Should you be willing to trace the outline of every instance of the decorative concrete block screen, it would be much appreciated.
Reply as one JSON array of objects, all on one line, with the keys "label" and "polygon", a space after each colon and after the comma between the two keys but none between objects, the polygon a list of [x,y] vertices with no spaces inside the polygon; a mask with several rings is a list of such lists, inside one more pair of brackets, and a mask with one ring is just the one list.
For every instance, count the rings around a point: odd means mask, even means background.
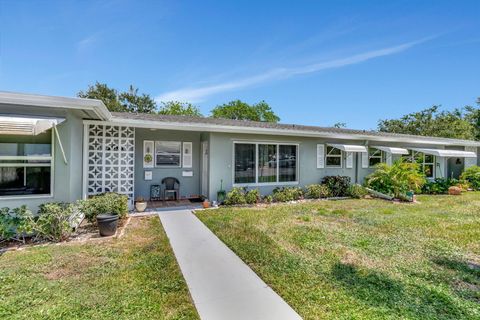
[{"label": "decorative concrete block screen", "polygon": [[86,151],[88,156],[87,160],[86,195],[88,196],[106,192],[115,192],[127,195],[129,198],[129,205],[133,207],[134,185],[134,168],[135,146],[135,129],[131,127],[91,124],[87,124],[85,140],[89,142],[86,146]]}]

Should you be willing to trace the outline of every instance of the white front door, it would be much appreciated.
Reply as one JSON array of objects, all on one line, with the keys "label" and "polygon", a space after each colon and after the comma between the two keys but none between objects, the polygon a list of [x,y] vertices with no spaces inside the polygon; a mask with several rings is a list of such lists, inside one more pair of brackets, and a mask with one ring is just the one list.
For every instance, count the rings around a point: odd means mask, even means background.
[{"label": "white front door", "polygon": [[208,152],[209,154],[208,145],[208,141],[203,141],[202,144],[202,166],[201,187],[201,194],[208,197]]}]

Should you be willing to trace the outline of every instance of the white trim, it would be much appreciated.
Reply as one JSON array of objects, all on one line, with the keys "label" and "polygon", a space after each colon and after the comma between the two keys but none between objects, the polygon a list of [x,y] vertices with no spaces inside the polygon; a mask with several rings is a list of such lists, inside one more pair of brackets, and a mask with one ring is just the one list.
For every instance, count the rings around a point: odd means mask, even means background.
[{"label": "white trim", "polygon": [[339,144],[327,143],[327,146],[330,146],[338,149],[345,152],[368,152],[367,148],[365,146],[357,145]]},{"label": "white trim", "polygon": [[68,165],[68,163],[63,146],[59,135],[56,126],[53,126],[52,129],[55,133],[56,138],[57,138],[60,149],[62,153],[63,158],[65,165]]},{"label": "white trim", "polygon": [[[170,140],[155,140],[154,143],[154,167],[157,168],[181,168],[182,166],[182,158],[183,154],[182,149],[182,141]],[[162,142],[172,142],[179,143],[180,145],[179,154],[179,164],[177,165],[157,165],[157,143],[161,143]],[[176,155],[178,153],[167,153],[172,155]]]},{"label": "white trim", "polygon": [[83,155],[83,159],[82,186],[82,199],[87,199],[87,188],[88,188],[87,184],[88,166],[88,157],[89,129],[89,125],[84,123],[83,126],[83,152],[82,157]]},{"label": "white trim", "polygon": [[0,160],[27,160],[46,161],[51,161],[53,157],[51,155],[49,156],[0,156]]},{"label": "white trim", "polygon": [[[300,180],[299,174],[300,174],[299,166],[300,162],[300,151],[298,143],[280,142],[269,141],[269,142],[260,141],[252,140],[232,140],[232,187],[247,187],[251,186],[254,187],[271,186],[294,185],[298,185]],[[279,160],[277,163],[276,169],[277,173],[276,177],[277,181],[275,182],[258,182],[258,146],[261,144],[265,144],[276,145],[277,151],[277,158],[280,145],[288,145],[296,147],[296,181],[289,181],[283,182],[279,181]],[[247,183],[235,183],[235,144],[250,144],[255,145],[255,182]]]},{"label": "white trim", "polygon": [[418,151],[427,154],[440,157],[456,157],[473,158],[477,158],[477,156],[475,152],[456,150],[437,149],[421,148],[409,148],[412,150]]},{"label": "white trim", "polygon": [[396,147],[378,146],[370,146],[370,147],[378,149],[391,154],[402,155],[407,155],[409,154],[408,149]]},{"label": "white trim", "polygon": [[[343,168],[343,163],[344,161],[343,156],[344,158],[344,153],[342,150],[335,147],[331,145],[327,144],[327,146],[325,149],[325,168]],[[328,165],[327,160],[328,157],[335,158],[340,158],[341,161],[339,166],[333,165]],[[332,147],[331,148],[340,150],[340,155],[330,155],[328,152],[328,147]]]},{"label": "white trim", "polygon": [[305,130],[287,129],[264,128],[258,127],[246,127],[227,125],[221,125],[201,123],[165,122],[160,121],[125,119],[115,117],[110,121],[101,121],[83,120],[87,123],[128,126],[141,128],[164,129],[170,130],[193,131],[221,132],[226,133],[240,133],[263,134],[281,136],[314,137],[354,140],[366,140],[392,142],[401,142],[423,144],[449,145],[466,146],[480,146],[480,142],[464,140],[459,140],[451,139],[451,141],[437,140],[433,138],[420,137],[409,136],[405,137],[387,136],[381,136],[365,134],[361,134],[328,132],[314,132]]},{"label": "white trim", "polygon": [[[182,151],[181,149],[182,155],[181,153],[182,161],[182,167],[185,168],[192,168],[193,166],[193,142],[182,142]],[[185,149],[189,149],[190,151],[188,154]],[[190,164],[186,164],[189,160]],[[186,158],[191,158],[188,160],[186,160]]]}]

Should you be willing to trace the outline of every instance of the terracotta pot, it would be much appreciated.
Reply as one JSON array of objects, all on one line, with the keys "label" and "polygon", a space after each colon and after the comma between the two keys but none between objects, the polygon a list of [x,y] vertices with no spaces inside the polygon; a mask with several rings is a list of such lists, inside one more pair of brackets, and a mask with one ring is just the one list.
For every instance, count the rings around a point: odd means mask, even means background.
[{"label": "terracotta pot", "polygon": [[449,186],[448,193],[450,195],[460,195],[462,190],[460,190],[462,189],[456,186],[451,186],[450,188]]},{"label": "terracotta pot", "polygon": [[137,212],[144,212],[146,210],[147,206],[147,202],[140,202],[140,201],[135,203],[135,208]]},{"label": "terracotta pot", "polygon": [[203,208],[209,208],[210,206],[210,202],[208,200],[204,200],[202,204],[203,204]]}]

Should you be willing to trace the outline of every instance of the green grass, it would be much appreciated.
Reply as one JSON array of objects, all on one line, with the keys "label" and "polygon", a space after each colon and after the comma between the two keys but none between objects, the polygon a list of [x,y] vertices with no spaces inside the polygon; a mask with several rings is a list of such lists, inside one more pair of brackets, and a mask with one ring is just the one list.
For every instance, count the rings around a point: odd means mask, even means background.
[{"label": "green grass", "polygon": [[381,200],[350,200],[278,205],[265,208],[227,208],[198,212],[198,217],[231,248],[266,282],[306,319],[480,319],[480,193],[471,192],[458,196],[418,196],[420,203],[415,204],[386,202]]},{"label": "green grass", "polygon": [[199,319],[190,298],[189,293],[158,217],[150,218],[133,218],[123,238],[108,240],[104,242],[89,242],[85,244],[68,244],[31,248],[22,251],[8,252],[0,256],[0,318],[5,319]]}]

